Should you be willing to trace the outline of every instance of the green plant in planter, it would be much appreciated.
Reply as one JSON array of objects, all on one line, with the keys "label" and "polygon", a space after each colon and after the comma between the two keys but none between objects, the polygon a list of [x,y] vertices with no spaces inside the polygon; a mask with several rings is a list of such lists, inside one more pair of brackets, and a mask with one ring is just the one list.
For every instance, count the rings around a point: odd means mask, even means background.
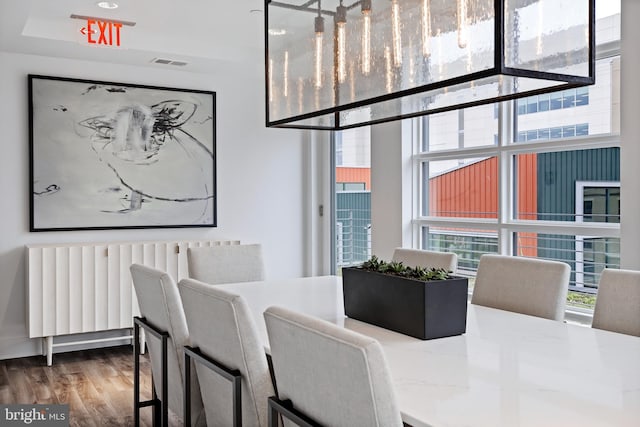
[{"label": "green plant in planter", "polygon": [[375,255],[363,263],[360,268],[365,270],[394,275],[423,281],[440,280],[451,278],[448,271],[442,268],[428,268],[419,266],[414,268],[406,266],[404,266],[402,262],[391,261],[393,262],[388,262],[378,259]]}]

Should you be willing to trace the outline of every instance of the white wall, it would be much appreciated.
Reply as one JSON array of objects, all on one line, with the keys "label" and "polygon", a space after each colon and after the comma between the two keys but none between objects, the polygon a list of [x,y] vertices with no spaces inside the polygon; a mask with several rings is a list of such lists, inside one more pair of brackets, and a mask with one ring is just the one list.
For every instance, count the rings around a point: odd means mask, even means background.
[{"label": "white wall", "polygon": [[[267,129],[264,124],[264,79],[261,67],[229,67],[211,75],[200,74],[150,67],[139,67],[7,53],[0,52],[0,213],[0,359],[35,354],[40,351],[40,344],[27,338],[25,297],[26,293],[24,245],[41,243],[183,239],[239,239],[246,243],[259,242],[264,245],[268,278],[301,276],[305,270],[303,179],[304,175],[302,131]],[[28,115],[27,77],[28,73],[217,91],[217,163],[218,227],[186,229],[52,232],[29,233]],[[263,58],[256,58],[260,65]]]},{"label": "white wall", "polygon": [[637,46],[637,42],[640,38],[640,27],[637,22],[640,17],[640,3],[636,0],[623,0],[621,5],[622,9],[621,20],[622,31],[621,52],[621,176],[621,268],[640,270],[640,179],[638,179],[638,166],[640,159],[640,122],[637,115],[640,110],[640,81],[637,76],[640,69],[640,51]]},{"label": "white wall", "polygon": [[414,200],[411,158],[412,127],[410,119],[403,121],[397,121],[371,126],[371,228],[372,254],[386,261],[391,260],[394,248],[399,247],[413,247],[413,235],[412,231],[413,205]]}]

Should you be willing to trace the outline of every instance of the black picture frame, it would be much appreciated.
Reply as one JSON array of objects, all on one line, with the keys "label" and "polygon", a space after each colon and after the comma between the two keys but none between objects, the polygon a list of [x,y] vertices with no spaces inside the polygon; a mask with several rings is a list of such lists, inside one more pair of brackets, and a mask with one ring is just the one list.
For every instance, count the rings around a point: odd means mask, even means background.
[{"label": "black picture frame", "polygon": [[29,109],[30,232],[53,231],[202,227],[217,227],[216,160],[216,92],[208,91],[28,74]]}]

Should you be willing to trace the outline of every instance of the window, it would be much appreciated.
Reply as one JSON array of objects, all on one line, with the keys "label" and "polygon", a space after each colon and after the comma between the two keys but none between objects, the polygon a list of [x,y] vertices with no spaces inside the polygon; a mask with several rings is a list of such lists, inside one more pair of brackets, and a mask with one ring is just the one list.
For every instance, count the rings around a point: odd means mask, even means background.
[{"label": "window", "polygon": [[342,165],[343,163],[342,139],[341,134],[337,133],[337,137],[335,139],[335,161],[336,165]]},{"label": "window", "polygon": [[552,94],[545,94],[518,99],[516,106],[518,115],[530,114],[552,110],[566,109],[581,106],[585,106],[589,104],[589,87],[583,87],[585,88],[570,89]]},{"label": "window", "polygon": [[498,253],[498,241],[496,232],[489,230],[469,230],[452,228],[434,227],[422,227],[423,241],[428,242],[428,246],[424,249],[443,252],[455,252],[458,256],[458,274],[473,274],[477,269],[480,257],[486,253]]},{"label": "window", "polygon": [[588,105],[589,101],[589,94],[588,87],[582,87],[576,89],[576,97],[575,106],[581,106]]},{"label": "window", "polygon": [[525,131],[518,132],[516,139],[516,142],[521,142],[541,140],[556,139],[588,135],[589,129],[589,124],[586,123],[575,125],[547,128],[533,129],[525,132]]},{"label": "window", "polygon": [[[594,296],[601,271],[604,267],[619,268],[620,220],[619,77],[619,50],[604,48],[596,64],[596,85],[585,88],[575,88],[506,102],[488,109],[479,107],[418,118],[421,127],[419,149],[414,155],[414,174],[418,184],[419,209],[414,221],[418,245],[424,249],[451,251],[458,254],[460,273],[474,276],[481,254],[494,253],[563,261],[571,266],[569,305],[577,309],[581,307],[593,308]],[[611,16],[598,15],[598,42],[615,46],[619,39],[619,2],[606,1],[606,5],[618,4]]]},{"label": "window", "polygon": [[550,110],[556,110],[561,109],[563,104],[562,101],[562,94],[557,92],[550,95]]},{"label": "window", "polygon": [[[538,95],[539,104],[538,107],[540,112],[545,111],[549,111],[550,107],[550,99],[551,95],[549,94]],[[587,93],[587,103],[588,101],[588,91]]]},{"label": "window", "polygon": [[514,141],[521,142],[546,140],[539,135],[539,129],[549,129],[551,139],[578,136],[611,134],[619,132],[619,98],[614,91],[619,85],[619,56],[600,58],[596,62],[596,84],[588,87],[572,89],[517,100],[514,108],[517,112],[514,122],[515,130]]},{"label": "window", "polygon": [[[619,267],[620,263],[620,243],[619,238],[615,238],[599,236],[576,236],[576,286],[585,290],[593,289],[597,287],[599,275],[605,267]],[[620,184],[616,181],[577,181],[576,186],[576,209],[578,222],[599,223],[620,223]]]},{"label": "window", "polygon": [[338,269],[342,267],[361,263],[371,257],[371,203],[370,142],[370,127],[364,127],[339,132],[335,132],[335,205],[335,265]]},{"label": "window", "polygon": [[366,183],[362,182],[337,182],[336,185],[336,192],[358,191],[365,191],[366,189]]},{"label": "window", "polygon": [[477,107],[426,116],[421,119],[422,132],[425,136],[422,140],[422,150],[431,152],[463,148],[469,148],[495,145],[498,132],[498,117],[495,112],[496,108],[494,105],[485,105]]},{"label": "window", "polygon": [[571,89],[569,90],[565,90],[563,93],[563,103],[562,108],[571,108],[575,107],[575,99],[576,91],[575,89]]},{"label": "window", "polygon": [[[579,183],[577,192],[582,192],[583,218],[583,222],[611,222],[620,223],[620,191],[619,184],[612,186],[607,186],[597,182],[591,183]],[[580,210],[578,205],[575,210]]]},{"label": "window", "polygon": [[497,181],[495,177],[497,169],[497,158],[493,157],[452,160],[422,162],[422,176],[427,177],[428,186],[423,184],[424,192],[422,211],[424,216],[441,217],[497,218]]}]

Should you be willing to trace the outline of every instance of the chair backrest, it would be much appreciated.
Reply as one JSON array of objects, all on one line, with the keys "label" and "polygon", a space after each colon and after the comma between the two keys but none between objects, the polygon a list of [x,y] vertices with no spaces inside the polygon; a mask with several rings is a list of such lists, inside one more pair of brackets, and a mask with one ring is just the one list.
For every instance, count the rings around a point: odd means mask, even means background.
[{"label": "chair backrest", "polygon": [[[165,272],[134,263],[130,269],[142,317],[154,326],[169,333],[167,358],[168,366],[168,377],[169,407],[178,417],[183,418],[183,395],[184,359],[183,346],[188,344],[189,334],[182,304],[175,281]],[[161,359],[162,353],[160,341],[154,337],[147,334],[146,340],[157,394],[161,397]],[[196,425],[201,425],[204,420],[202,402],[199,392],[194,392],[192,399],[192,418]],[[193,376],[192,384],[197,389],[197,377]]]},{"label": "chair backrest", "polygon": [[596,303],[594,313],[592,327],[640,337],[640,271],[604,269],[600,278]]},{"label": "chair backrest", "polygon": [[270,307],[264,313],[279,398],[283,400],[290,399],[295,408],[322,425],[337,427],[403,426],[394,392],[390,376],[382,348],[377,341],[369,337],[347,330],[325,321],[278,307]]},{"label": "chair backrest", "polygon": [[[242,297],[192,279],[182,279],[178,285],[183,302],[190,333],[191,346],[199,348],[200,352],[231,369],[238,369],[242,376],[241,384],[242,424],[249,426],[267,426],[267,398],[274,394],[265,351],[249,308]],[[207,423],[214,426],[232,426],[232,396],[230,384],[205,366],[196,364],[201,393],[205,404]]]},{"label": "chair backrest", "polygon": [[259,281],[265,278],[262,248],[260,244],[251,244],[249,245],[226,245],[188,248],[187,254],[189,273],[190,278],[210,284],[217,284],[239,282]]},{"label": "chair backrest", "polygon": [[455,273],[457,269],[457,254],[450,252],[442,252],[401,248],[396,248],[393,254],[392,261],[401,262],[406,266],[413,267],[422,266],[420,267],[437,268],[441,268]]},{"label": "chair backrest", "polygon": [[485,254],[480,259],[471,303],[560,321],[564,320],[564,314],[570,274],[570,268],[568,264],[561,262],[519,257]]}]

